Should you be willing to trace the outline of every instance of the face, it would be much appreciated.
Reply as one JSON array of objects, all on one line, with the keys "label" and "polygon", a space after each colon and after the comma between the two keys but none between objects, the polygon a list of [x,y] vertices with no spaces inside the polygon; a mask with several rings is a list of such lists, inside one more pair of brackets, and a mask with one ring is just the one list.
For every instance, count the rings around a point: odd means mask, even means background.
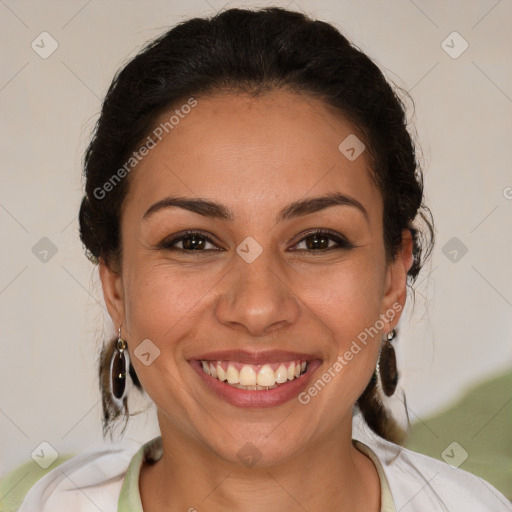
[{"label": "face", "polygon": [[[273,464],[317,447],[329,436],[350,431],[353,406],[374,372],[382,336],[397,324],[405,298],[406,275],[411,263],[411,243],[404,236],[404,247],[393,262],[386,262],[383,238],[383,206],[381,196],[371,177],[367,153],[351,160],[337,147],[350,135],[359,133],[356,128],[317,100],[290,92],[276,91],[261,97],[217,95],[197,99],[197,105],[146,155],[129,176],[129,191],[121,210],[122,264],[119,274],[101,262],[100,271],[106,303],[116,327],[121,324],[131,361],[146,392],[157,406],[162,436],[191,443],[211,456],[238,463],[238,451],[248,443],[259,450],[260,465]],[[159,121],[170,119],[167,112]],[[176,198],[189,200],[178,204]]]}]

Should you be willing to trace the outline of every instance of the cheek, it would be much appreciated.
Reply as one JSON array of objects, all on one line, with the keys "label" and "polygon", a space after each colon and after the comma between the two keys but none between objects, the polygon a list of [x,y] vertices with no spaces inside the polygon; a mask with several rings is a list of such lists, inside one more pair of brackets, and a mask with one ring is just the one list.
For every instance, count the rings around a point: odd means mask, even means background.
[{"label": "cheek", "polygon": [[[205,295],[215,282],[210,285],[196,273],[186,276],[181,272],[171,271],[168,266],[151,263],[150,266],[140,263],[129,272],[130,280],[126,289],[126,321],[128,326],[130,359],[145,391],[160,409],[176,411],[175,417],[187,417],[186,406],[190,399],[182,383],[187,377],[183,373],[183,365],[178,364],[182,359],[182,339],[190,343],[190,334],[204,315]],[[138,357],[143,353],[150,353],[149,358]]]},{"label": "cheek", "polygon": [[380,317],[382,304],[383,280],[382,269],[372,261],[363,258],[359,260],[354,260],[341,267],[335,272],[329,272],[327,276],[321,272],[304,280],[304,286],[301,292],[304,302],[313,313],[315,320],[321,323],[322,330],[331,341],[330,356],[318,378],[323,377],[333,384],[327,385],[328,390],[324,397],[325,403],[337,403],[338,407],[333,408],[332,413],[335,417],[345,405],[353,403],[363,391],[374,370],[381,341],[382,321]]},{"label": "cheek", "polygon": [[375,324],[379,317],[381,310],[383,294],[383,271],[375,262],[365,258],[360,258],[346,261],[327,272],[304,273],[302,277],[299,295],[322,323],[333,333],[335,333],[338,340],[345,343],[357,335],[366,328]]},{"label": "cheek", "polygon": [[[195,328],[205,317],[205,309],[209,308],[211,299],[208,291],[215,292],[215,286],[221,276],[213,272],[208,272],[190,268],[189,269],[173,267],[167,262],[153,262],[141,259],[129,267],[126,274],[130,279],[125,288],[125,306],[127,327],[131,338],[129,345],[132,351],[144,340],[150,340],[160,352],[157,366],[162,366],[175,371],[181,339],[187,341],[187,345],[193,342],[191,335]],[[146,371],[142,366],[141,371]]]},{"label": "cheek", "polygon": [[336,423],[340,418],[345,416],[364,390],[368,383],[375,368],[381,341],[379,275],[366,274],[367,279],[361,281],[361,274],[357,272],[341,272],[330,276],[325,282],[317,280],[318,287],[316,293],[307,295],[307,307],[312,310],[317,321],[321,322],[321,329],[328,337],[330,345],[327,351],[329,356],[311,384],[298,399],[303,404],[313,403],[321,411],[326,424]]},{"label": "cheek", "polygon": [[137,273],[132,273],[132,279],[129,293],[126,299],[126,313],[131,332],[138,338],[148,338],[158,340],[175,338],[178,334],[194,317],[197,311],[201,309],[201,299],[205,296],[206,283],[196,278],[185,278],[181,275],[156,266],[148,269],[138,268]]}]

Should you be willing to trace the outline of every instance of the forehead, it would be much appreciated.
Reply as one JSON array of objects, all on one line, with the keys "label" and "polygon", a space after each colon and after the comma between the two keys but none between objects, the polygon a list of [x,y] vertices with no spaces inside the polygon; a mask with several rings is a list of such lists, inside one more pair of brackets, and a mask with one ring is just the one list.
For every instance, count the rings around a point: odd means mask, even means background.
[{"label": "forehead", "polygon": [[[345,140],[356,141],[362,138],[355,127],[319,100],[300,94],[279,90],[255,97],[244,94],[221,94],[196,98],[197,106],[177,113],[179,105],[162,114],[155,123],[155,127],[167,125],[169,131],[139,163],[131,173],[129,191],[126,202],[139,211],[169,194],[195,197],[208,197],[227,203],[242,215],[257,208],[278,210],[285,203],[313,195],[337,191],[354,196],[366,205],[368,210],[381,208],[381,198],[370,175],[369,159],[365,151],[355,159],[350,159],[338,148]],[[174,113],[172,129],[169,129],[169,120]]]}]

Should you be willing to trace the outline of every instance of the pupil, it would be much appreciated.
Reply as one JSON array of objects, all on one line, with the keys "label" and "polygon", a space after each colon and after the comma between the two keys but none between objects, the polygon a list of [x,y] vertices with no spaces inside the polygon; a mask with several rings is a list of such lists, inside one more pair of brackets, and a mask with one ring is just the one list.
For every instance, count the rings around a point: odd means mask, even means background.
[{"label": "pupil", "polygon": [[[321,235],[313,235],[309,237],[308,236],[308,240],[307,245],[309,249],[324,249],[328,247],[328,239],[325,237]],[[308,242],[313,241],[312,244]]]},{"label": "pupil", "polygon": [[183,245],[185,249],[189,249],[196,250],[196,249],[204,247],[204,240],[199,238],[195,236],[190,236],[184,239],[183,240]]}]

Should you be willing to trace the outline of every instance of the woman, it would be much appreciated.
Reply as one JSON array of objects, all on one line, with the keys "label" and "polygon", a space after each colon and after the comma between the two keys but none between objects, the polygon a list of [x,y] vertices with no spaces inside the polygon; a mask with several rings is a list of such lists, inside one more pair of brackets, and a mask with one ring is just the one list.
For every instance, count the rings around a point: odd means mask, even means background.
[{"label": "woman", "polygon": [[[394,394],[398,379],[393,344],[409,284],[413,282],[432,247],[433,230],[423,198],[423,185],[401,103],[377,67],[330,25],[280,8],[256,11],[229,9],[211,19],[193,19],[178,26],[147,46],[115,78],[107,94],[97,128],[85,156],[86,191],[80,209],[81,238],[93,263],[98,263],[105,301],[119,335],[106,345],[99,360],[106,434],[120,417],[128,418],[127,377],[156,404],[161,435],[134,453],[119,448],[76,456],[52,469],[29,489],[25,483],[10,497],[10,510],[136,511],[195,510],[290,511],[294,510],[384,511],[443,510],[499,511],[512,510],[505,497],[478,477],[398,446],[405,434],[382,405],[382,396]],[[359,441],[353,438],[353,414],[358,410],[375,434]]]}]

